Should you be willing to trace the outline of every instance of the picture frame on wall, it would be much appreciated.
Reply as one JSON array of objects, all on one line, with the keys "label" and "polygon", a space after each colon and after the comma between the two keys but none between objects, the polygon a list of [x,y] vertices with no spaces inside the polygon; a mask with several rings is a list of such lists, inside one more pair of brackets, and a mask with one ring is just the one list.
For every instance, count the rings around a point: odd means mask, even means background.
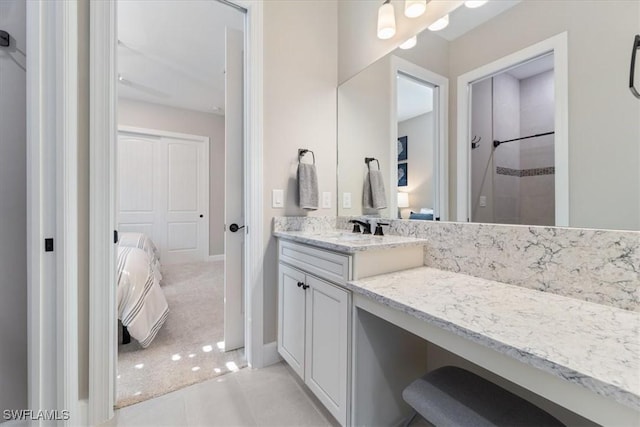
[{"label": "picture frame on wall", "polygon": [[398,162],[405,161],[407,161],[408,157],[408,138],[407,136],[403,136],[398,138],[398,144],[397,148],[398,154]]},{"label": "picture frame on wall", "polygon": [[398,182],[397,186],[400,187],[406,187],[408,184],[408,163],[402,163],[398,164]]}]

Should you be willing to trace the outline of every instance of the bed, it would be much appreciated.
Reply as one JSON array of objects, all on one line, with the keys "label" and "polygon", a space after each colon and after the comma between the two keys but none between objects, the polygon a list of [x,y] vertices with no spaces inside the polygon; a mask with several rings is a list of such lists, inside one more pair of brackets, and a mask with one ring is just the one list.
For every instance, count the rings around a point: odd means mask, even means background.
[{"label": "bed", "polygon": [[161,274],[159,260],[155,246],[149,238],[139,233],[124,233],[119,243],[117,253],[117,308],[118,318],[124,327],[123,336],[123,343],[127,344],[127,336],[129,335],[137,340],[143,348],[148,347],[155,337],[167,318],[169,309],[164,293],[160,285]]}]

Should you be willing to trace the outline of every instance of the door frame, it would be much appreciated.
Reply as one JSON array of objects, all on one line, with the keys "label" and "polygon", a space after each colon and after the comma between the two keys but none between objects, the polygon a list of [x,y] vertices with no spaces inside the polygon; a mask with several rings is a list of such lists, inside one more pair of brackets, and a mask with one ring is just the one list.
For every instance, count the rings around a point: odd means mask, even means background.
[{"label": "door frame", "polygon": [[[210,141],[209,137],[199,135],[175,132],[149,128],[122,125],[118,127],[117,132],[139,135],[144,135],[162,138],[162,137],[179,140],[196,142],[203,144],[206,162],[206,186],[207,190],[205,196],[204,204],[206,212],[206,220],[204,226],[203,235],[207,238],[203,238],[203,261],[210,261],[210,241],[209,237],[210,211],[209,199],[210,189],[210,167],[209,163],[210,157]],[[117,218],[118,210],[116,210],[116,228],[117,226]],[[119,204],[116,200],[116,206]]]},{"label": "door frame", "polygon": [[[115,164],[117,81],[116,63],[117,59],[117,24],[116,1],[91,0],[90,16],[91,132],[91,231],[90,332],[91,340],[89,370],[89,423],[97,424],[112,417],[115,400],[115,363],[117,356],[115,325],[110,320],[115,309],[115,287],[111,268],[114,249],[112,235],[114,229],[114,190],[111,186]],[[225,1],[223,3],[246,10],[245,57],[245,157],[246,185],[245,197],[247,238],[245,246],[245,353],[249,366],[259,368],[264,366],[263,319],[263,194],[263,160],[262,145],[263,121],[263,3],[247,0]]]},{"label": "door frame", "polygon": [[[433,99],[434,110],[437,114],[434,118],[434,129],[436,137],[434,144],[434,158],[438,160],[434,164],[434,174],[438,181],[434,188],[434,199],[438,204],[437,212],[434,211],[434,221],[437,215],[443,221],[449,221],[448,208],[448,116],[449,79],[443,76],[419,66],[397,56],[391,56],[391,82],[390,119],[392,123],[390,141],[397,141],[398,137],[397,102],[397,75],[401,73],[431,85],[435,87]],[[397,181],[397,171],[392,166],[390,178],[390,189],[393,194],[398,192]],[[391,197],[389,206],[391,214],[398,211],[396,197]],[[397,158],[397,144],[391,144],[390,158],[395,162]]]},{"label": "door frame", "polygon": [[549,53],[554,53],[555,138],[554,143],[555,182],[555,227],[569,226],[569,166],[568,87],[568,33],[563,32],[468,72],[459,76],[457,82],[457,194],[456,221],[469,222],[471,215],[471,146],[471,84],[497,74],[518,64]]}]

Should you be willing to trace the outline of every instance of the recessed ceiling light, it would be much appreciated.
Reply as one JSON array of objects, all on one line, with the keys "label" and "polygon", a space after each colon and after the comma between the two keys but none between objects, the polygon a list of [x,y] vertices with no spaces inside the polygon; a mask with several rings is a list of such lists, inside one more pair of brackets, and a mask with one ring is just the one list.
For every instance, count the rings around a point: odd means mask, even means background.
[{"label": "recessed ceiling light", "polygon": [[431,31],[439,31],[445,28],[449,25],[449,15],[447,14],[433,23],[427,28]]},{"label": "recessed ceiling light", "polygon": [[414,47],[417,43],[417,36],[414,35],[414,36],[410,38],[403,43],[399,45],[399,48],[402,49],[409,49]]},{"label": "recessed ceiling light", "polygon": [[465,6],[469,8],[477,8],[484,5],[484,4],[488,2],[488,0],[468,0],[466,1],[465,2]]}]

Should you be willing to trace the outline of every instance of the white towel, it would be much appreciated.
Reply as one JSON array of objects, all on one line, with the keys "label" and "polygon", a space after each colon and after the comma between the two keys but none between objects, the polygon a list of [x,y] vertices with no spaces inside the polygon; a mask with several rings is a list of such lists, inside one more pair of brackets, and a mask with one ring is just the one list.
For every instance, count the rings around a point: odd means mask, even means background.
[{"label": "white towel", "polygon": [[363,196],[363,204],[366,209],[375,209],[379,210],[387,208],[387,202],[382,172],[378,170],[370,170],[365,178]]},{"label": "white towel", "polygon": [[299,205],[302,209],[309,210],[317,210],[319,197],[317,175],[316,168],[314,164],[299,163],[298,168],[297,175],[299,194]]}]

